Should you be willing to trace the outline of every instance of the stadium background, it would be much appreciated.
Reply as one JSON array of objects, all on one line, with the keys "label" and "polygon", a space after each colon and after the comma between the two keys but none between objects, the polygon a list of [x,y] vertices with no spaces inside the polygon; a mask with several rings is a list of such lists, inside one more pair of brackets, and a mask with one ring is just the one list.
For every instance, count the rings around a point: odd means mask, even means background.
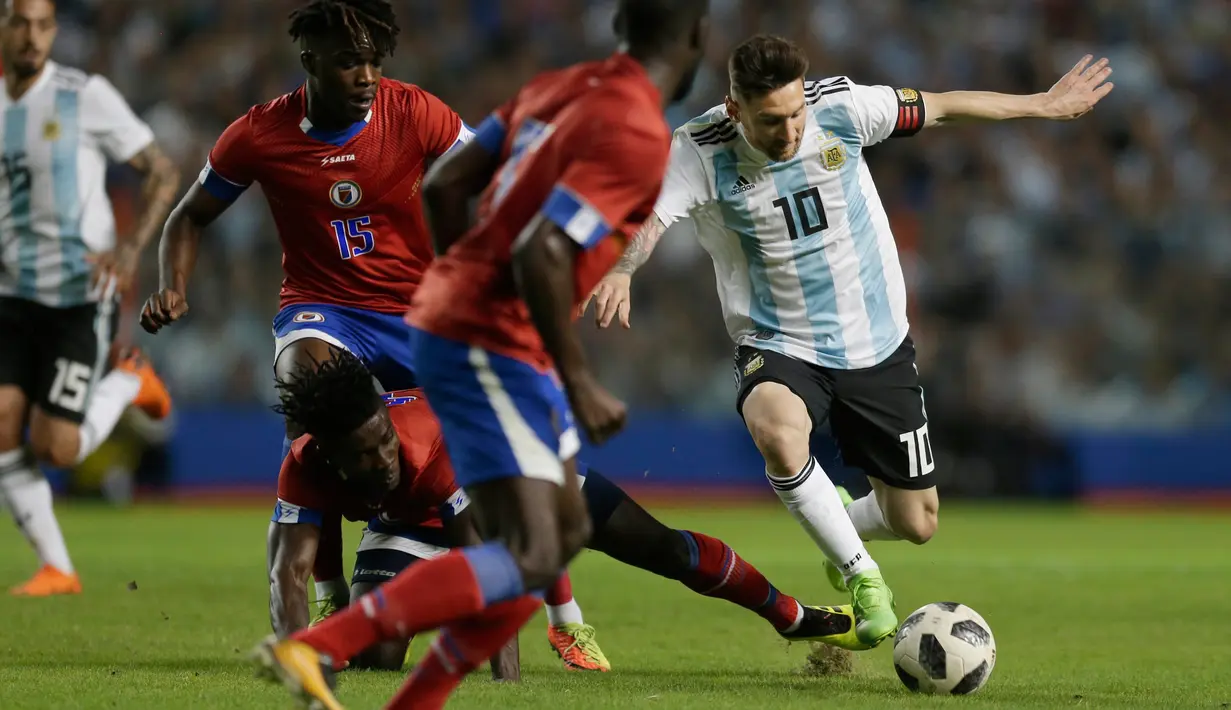
[{"label": "stadium background", "polygon": [[[938,465],[935,473],[945,495],[1140,497],[1231,494],[1231,478],[1224,466],[1231,425],[1231,187],[1231,130],[1222,118],[1231,112],[1231,6],[1219,0],[1032,1],[948,0],[854,3],[845,0],[717,1],[710,58],[690,101],[669,111],[675,125],[717,102],[724,93],[724,57],[734,42],[755,31],[777,31],[806,45],[816,77],[843,73],[861,82],[944,90],[1043,91],[1086,50],[1113,59],[1116,89],[1091,115],[1071,124],[1024,123],[944,129],[870,150],[873,172],[903,253]],[[271,413],[271,318],[277,306],[280,250],[266,207],[254,188],[209,232],[190,293],[191,316],[155,339],[134,331],[138,302],[157,282],[152,248],[125,320],[126,336],[150,351],[176,398],[177,414],[166,430],[136,420],[69,481],[75,492],[129,496],[127,472],[138,469],[141,482],[194,491],[269,490],[277,470],[281,424]],[[601,333],[582,323],[601,377],[634,408],[629,432],[592,457],[618,479],[672,491],[733,491],[744,485],[767,496],[759,460],[732,409],[731,346],[722,327],[709,260],[685,228],[669,234],[635,282],[632,331]],[[249,107],[292,89],[302,80],[296,52],[283,28],[294,0],[61,0],[56,59],[107,75],[151,126],[188,181],[196,176],[216,135]],[[611,49],[610,2],[575,0],[399,0],[403,36],[385,75],[419,84],[451,103],[472,126],[537,69],[600,55]],[[125,169],[116,169],[111,187],[122,229],[130,227],[139,186]]]}]

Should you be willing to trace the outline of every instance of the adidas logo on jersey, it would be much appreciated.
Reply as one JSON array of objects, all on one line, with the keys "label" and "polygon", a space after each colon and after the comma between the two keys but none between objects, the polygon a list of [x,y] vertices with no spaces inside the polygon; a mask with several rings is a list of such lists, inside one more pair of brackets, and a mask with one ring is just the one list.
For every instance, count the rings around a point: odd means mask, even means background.
[{"label": "adidas logo on jersey", "polygon": [[740,175],[732,188],[731,193],[732,196],[743,193],[755,188],[755,183],[749,181],[744,176]]},{"label": "adidas logo on jersey", "polygon": [[322,167],[329,165],[346,162],[353,162],[357,159],[354,154],[349,154],[345,155],[338,155],[327,157],[322,160]]}]

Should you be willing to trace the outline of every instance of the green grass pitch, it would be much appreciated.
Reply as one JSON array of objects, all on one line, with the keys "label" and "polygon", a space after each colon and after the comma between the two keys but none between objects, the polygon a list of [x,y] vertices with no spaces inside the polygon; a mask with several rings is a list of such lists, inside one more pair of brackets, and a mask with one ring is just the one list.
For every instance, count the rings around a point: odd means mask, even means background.
[{"label": "green grass pitch", "polygon": [[[1076,509],[949,506],[943,511],[939,536],[925,547],[881,542],[870,547],[896,591],[900,617],[930,601],[966,602],[986,617],[998,642],[998,663],[987,687],[965,699],[913,696],[901,687],[892,670],[890,644],[857,657],[853,676],[813,677],[801,674],[807,645],[787,646],[756,616],[590,552],[573,567],[575,593],[615,669],[603,676],[565,672],[547,647],[541,614],[521,634],[524,682],[518,686],[495,686],[482,670],[462,685],[451,708],[908,708],[958,704],[982,708],[1228,708],[1231,701],[1231,520],[1225,514],[1101,513]],[[61,505],[62,523],[87,591],[80,597],[29,600],[0,597],[0,708],[289,708],[284,691],[256,680],[243,655],[268,631],[263,509],[140,507],[127,510]],[[785,512],[774,507],[657,510],[666,523],[722,537],[784,590],[810,603],[839,603],[825,582],[818,554]],[[401,674],[342,673],[338,695],[348,708],[379,708],[401,682]],[[0,527],[0,582],[19,582],[32,571],[35,560],[14,528]],[[348,548],[358,538],[348,530]]]}]

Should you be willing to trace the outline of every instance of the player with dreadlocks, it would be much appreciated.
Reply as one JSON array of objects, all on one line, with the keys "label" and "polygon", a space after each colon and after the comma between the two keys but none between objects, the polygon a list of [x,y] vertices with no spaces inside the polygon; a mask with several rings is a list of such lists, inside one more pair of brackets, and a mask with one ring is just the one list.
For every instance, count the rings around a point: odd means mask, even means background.
[{"label": "player with dreadlocks", "polygon": [[[284,254],[280,309],[274,320],[276,377],[285,381],[342,349],[360,357],[386,391],[415,387],[405,326],[401,318],[433,253],[417,191],[429,163],[473,135],[453,110],[423,88],[382,77],[382,62],[395,51],[399,29],[392,5],[386,0],[313,0],[291,13],[289,34],[298,45],[307,81],[295,91],[256,107],[230,125],[210,152],[206,166],[167,222],[160,245],[160,289],[146,300],[141,323],[151,334],[183,317],[189,310],[187,291],[202,233],[253,183],[259,183],[272,212]],[[578,646],[576,632],[590,633],[565,579],[547,595],[555,648],[576,668],[605,670],[608,664],[595,644]],[[317,576],[317,596],[328,600],[322,614],[346,603],[349,592],[339,566],[336,578]],[[298,433],[289,420],[284,452]],[[329,550],[342,544],[328,537],[322,544]]]},{"label": "player with dreadlocks", "polygon": [[[278,499],[267,535],[271,621],[277,637],[289,635],[330,657],[321,677],[315,663],[301,669],[315,678],[296,677],[300,685],[315,683],[318,700],[330,671],[349,660],[351,666],[401,668],[408,642],[401,632],[401,618],[432,597],[419,581],[397,575],[417,561],[439,557],[448,549],[478,542],[467,495],[457,487],[436,419],[419,389],[380,395],[367,386],[371,376],[359,358],[343,351],[290,380],[279,382],[280,412],[308,433],[294,444],[280,471]],[[756,569],[721,541],[697,532],[670,529],[643,509],[612,482],[592,469],[584,472],[581,482],[594,533],[588,546],[627,564],[678,581],[699,594],[729,601],[759,614],[783,637],[794,640],[812,639],[858,649],[851,607],[806,607],[778,590]],[[352,607],[305,631],[308,610],[303,588],[317,554],[321,530],[341,518],[369,521],[356,557]],[[509,679],[518,677],[516,636],[492,662],[493,677]],[[276,674],[292,672],[273,656],[291,647],[268,641],[258,649],[258,659]]]}]

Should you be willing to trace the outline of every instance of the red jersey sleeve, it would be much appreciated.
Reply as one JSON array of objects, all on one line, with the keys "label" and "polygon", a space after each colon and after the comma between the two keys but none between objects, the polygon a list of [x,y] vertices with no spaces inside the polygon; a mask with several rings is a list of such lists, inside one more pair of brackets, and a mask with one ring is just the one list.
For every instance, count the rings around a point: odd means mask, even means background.
[{"label": "red jersey sleeve", "polygon": [[425,90],[419,89],[415,94],[412,106],[413,114],[420,141],[426,156],[432,158],[438,157],[449,151],[463,135],[461,118],[451,108],[438,98]]},{"label": "red jersey sleeve", "polygon": [[206,164],[199,177],[199,182],[208,193],[221,200],[229,202],[235,200],[256,180],[255,169],[256,164],[251,123],[251,112],[234,121],[221,135],[210,152]]},{"label": "red jersey sleeve", "polygon": [[639,223],[649,215],[660,189],[669,156],[669,136],[628,122],[587,122],[579,128],[586,133],[584,142],[577,137],[559,136],[563,150],[572,150],[574,145],[580,145],[544,204],[543,214],[583,248],[589,250],[632,217]]},{"label": "red jersey sleeve", "polygon": [[276,523],[291,524],[305,523],[320,526],[329,507],[325,493],[311,483],[310,468],[313,465],[309,455],[305,455],[305,445],[311,440],[307,437],[302,437],[293,444],[291,453],[284,459],[278,478],[278,498],[271,521]]}]

